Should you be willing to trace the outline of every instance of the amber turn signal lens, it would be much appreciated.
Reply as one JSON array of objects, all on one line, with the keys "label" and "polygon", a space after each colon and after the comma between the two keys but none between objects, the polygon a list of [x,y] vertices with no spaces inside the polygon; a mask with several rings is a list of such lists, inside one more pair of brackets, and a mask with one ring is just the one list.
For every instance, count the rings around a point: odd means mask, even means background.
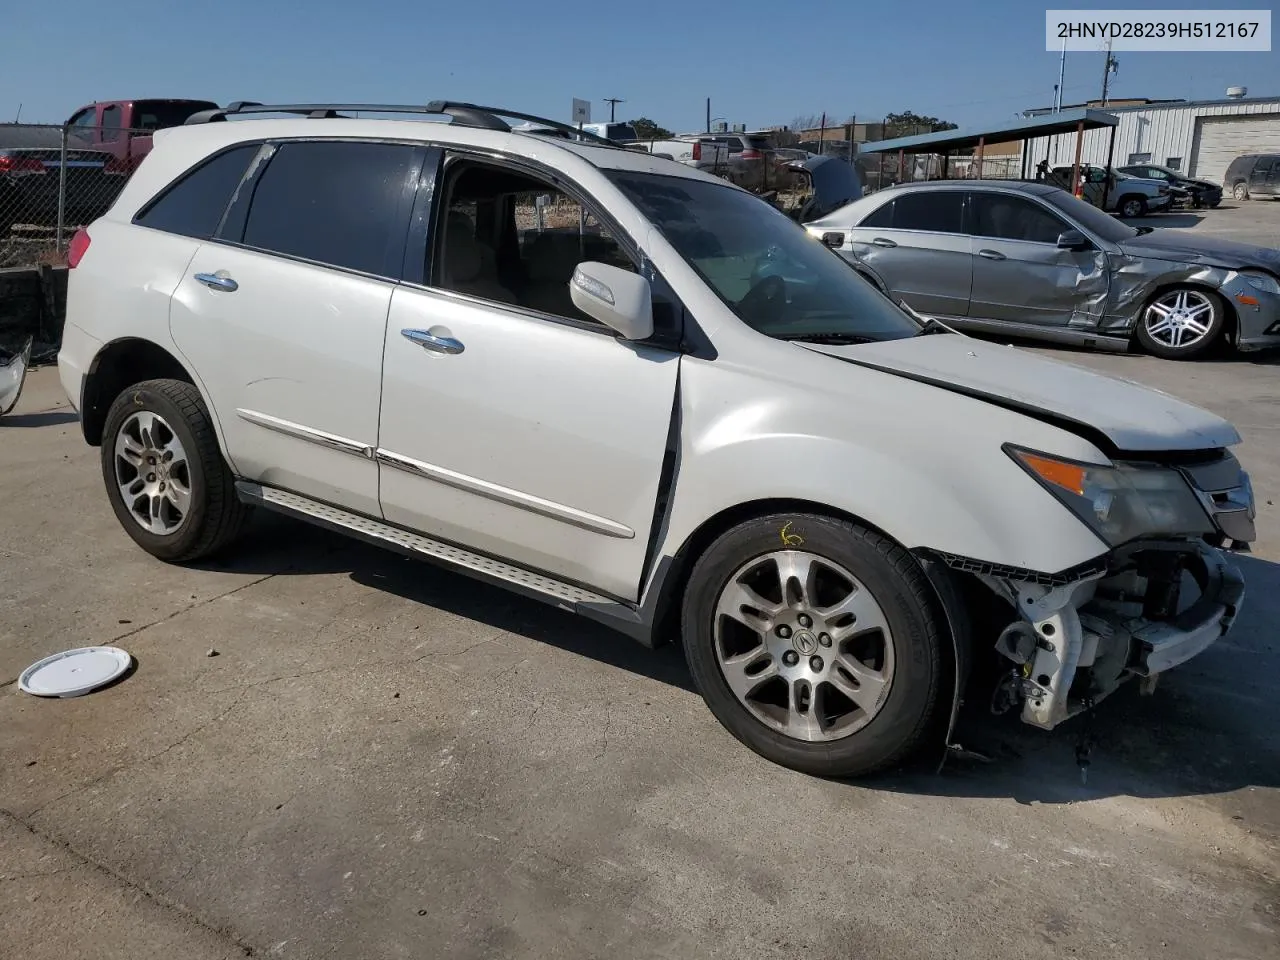
[{"label": "amber turn signal lens", "polygon": [[1017,456],[1023,463],[1041,478],[1046,481],[1083,497],[1086,468],[1079,465],[1060,461],[1029,453],[1017,452]]}]

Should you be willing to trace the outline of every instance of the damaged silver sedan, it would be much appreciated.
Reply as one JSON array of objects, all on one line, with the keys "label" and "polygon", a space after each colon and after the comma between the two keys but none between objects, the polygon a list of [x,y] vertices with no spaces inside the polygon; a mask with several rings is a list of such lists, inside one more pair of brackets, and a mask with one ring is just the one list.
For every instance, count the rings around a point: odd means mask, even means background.
[{"label": "damaged silver sedan", "polygon": [[809,232],[838,251],[881,290],[922,314],[979,332],[1005,334],[1111,349],[1127,349],[1135,342],[1149,353],[1173,360],[1200,357],[1224,338],[1242,352],[1280,345],[1280,251],[1172,230],[1128,226],[1055,186],[1017,181],[937,181],[885,189],[805,224]]}]

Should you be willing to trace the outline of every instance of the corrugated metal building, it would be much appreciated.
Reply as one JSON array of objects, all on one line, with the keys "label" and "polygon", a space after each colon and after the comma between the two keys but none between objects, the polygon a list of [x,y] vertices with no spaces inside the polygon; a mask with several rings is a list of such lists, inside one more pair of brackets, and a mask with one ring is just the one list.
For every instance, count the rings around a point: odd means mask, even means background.
[{"label": "corrugated metal building", "polygon": [[[1220,183],[1232,158],[1249,153],[1280,153],[1280,97],[1256,97],[1201,101],[1179,101],[1127,106],[1108,105],[1105,109],[1119,118],[1112,161],[1115,167],[1141,163],[1163,165]],[[1046,158],[1051,165],[1071,164],[1075,156],[1075,134],[1033,139],[1029,144],[1031,166]],[[1081,161],[1101,165],[1107,162],[1110,130],[1100,129],[1085,132]]]}]

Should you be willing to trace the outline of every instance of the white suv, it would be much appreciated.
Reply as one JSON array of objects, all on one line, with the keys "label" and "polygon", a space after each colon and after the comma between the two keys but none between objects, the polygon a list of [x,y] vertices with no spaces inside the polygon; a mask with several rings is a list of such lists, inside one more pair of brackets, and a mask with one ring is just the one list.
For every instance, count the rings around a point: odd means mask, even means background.
[{"label": "white suv", "polygon": [[1252,490],[1230,449],[1240,438],[1227,421],[1154,391],[954,333],[897,307],[806,231],[756,196],[681,164],[603,143],[511,131],[502,116],[552,122],[488,108],[437,102],[400,112],[451,116],[452,123],[345,118],[342,107],[232,105],[156,135],[154,148],[109,213],[75,237],[60,375],[90,444],[99,446],[107,495],[125,531],[155,557],[181,563],[229,546],[253,505],[281,512],[485,578],[611,625],[649,644],[679,637],[706,704],[734,735],[770,760],[824,776],[867,773],[945,738],[977,653],[998,649],[1005,665],[983,696],[1046,729],[1099,700],[1129,676],[1152,677],[1200,652],[1227,631],[1244,589],[1223,551],[1254,539]]}]

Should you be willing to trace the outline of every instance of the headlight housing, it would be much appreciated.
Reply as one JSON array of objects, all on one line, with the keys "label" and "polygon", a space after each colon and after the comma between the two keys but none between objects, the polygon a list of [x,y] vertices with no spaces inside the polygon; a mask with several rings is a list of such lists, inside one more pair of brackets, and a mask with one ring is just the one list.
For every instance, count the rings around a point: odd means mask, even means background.
[{"label": "headlight housing", "polygon": [[1271,294],[1280,295],[1280,281],[1274,276],[1263,272],[1241,271],[1240,276],[1248,283],[1259,290]]},{"label": "headlight housing", "polygon": [[1182,474],[1173,469],[1153,464],[1123,462],[1107,465],[1080,463],[1010,446],[1005,449],[1024,469],[1109,545],[1116,546],[1144,536],[1204,535],[1213,531],[1212,522]]}]

